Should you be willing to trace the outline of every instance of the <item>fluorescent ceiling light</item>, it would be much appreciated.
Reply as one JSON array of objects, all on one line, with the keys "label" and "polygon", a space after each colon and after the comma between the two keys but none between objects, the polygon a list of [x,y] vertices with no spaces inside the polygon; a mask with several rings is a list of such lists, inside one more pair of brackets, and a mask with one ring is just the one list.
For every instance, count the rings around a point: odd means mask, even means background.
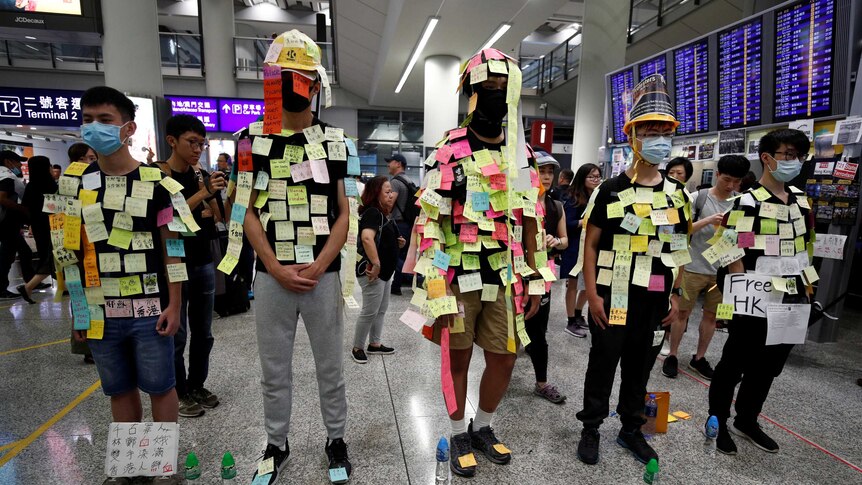
[{"label": "fluorescent ceiling light", "polygon": [[409,61],[395,90],[396,94],[400,93],[401,90],[424,49],[440,18],[436,16],[433,16],[428,19],[421,37],[415,47]]},{"label": "fluorescent ceiling light", "polygon": [[485,43],[480,48],[477,52],[481,52],[485,49],[490,48],[495,43],[511,28],[512,24],[507,22],[501,24],[497,29]]},{"label": "fluorescent ceiling light", "polygon": [[25,35],[25,38],[31,40],[37,40],[37,38],[33,36],[27,35]]}]

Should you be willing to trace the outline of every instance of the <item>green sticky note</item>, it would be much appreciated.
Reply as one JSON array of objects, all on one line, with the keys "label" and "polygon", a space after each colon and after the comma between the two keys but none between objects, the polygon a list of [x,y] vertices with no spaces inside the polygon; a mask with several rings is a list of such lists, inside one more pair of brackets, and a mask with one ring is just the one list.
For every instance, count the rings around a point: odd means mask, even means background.
[{"label": "green sticky note", "polygon": [[290,163],[285,159],[270,159],[271,174],[271,178],[278,179],[290,177],[291,172],[290,169]]},{"label": "green sticky note", "polygon": [[805,242],[803,236],[799,236],[794,239],[795,245],[795,250],[797,253],[801,252],[805,250]]},{"label": "green sticky note", "polygon": [[615,202],[607,205],[607,218],[610,219],[616,218],[620,218],[624,217],[624,207],[622,202]]},{"label": "green sticky note", "polygon": [[776,219],[761,219],[760,224],[760,234],[765,235],[774,235],[778,233],[778,224]]},{"label": "green sticky note", "polygon": [[668,207],[667,198],[666,194],[662,191],[654,191],[653,194],[653,200],[652,204],[653,208],[659,209],[660,208],[664,208]]},{"label": "green sticky note", "polygon": [[639,235],[645,235],[649,236],[651,235],[655,235],[656,230],[656,226],[652,222],[650,219],[642,219],[639,227],[637,231]]},{"label": "green sticky note", "polygon": [[728,226],[736,226],[740,218],[740,217],[744,217],[744,211],[735,210],[730,212],[727,223]]},{"label": "green sticky note", "polygon": [[498,192],[491,194],[489,198],[490,204],[494,211],[503,211],[508,209],[508,194],[504,191],[498,191]]},{"label": "green sticky note", "polygon": [[548,260],[548,256],[547,251],[537,251],[534,255],[534,259],[536,268],[542,268],[547,266]]},{"label": "green sticky note", "polygon": [[506,252],[499,252],[495,253],[488,257],[488,261],[492,269],[497,270],[501,268],[506,265]]},{"label": "green sticky note", "polygon": [[627,235],[614,235],[613,246],[614,251],[629,251],[630,249],[631,236]]},{"label": "green sticky note", "polygon": [[140,167],[139,170],[141,181],[160,181],[162,177],[162,173],[159,168],[151,167]]},{"label": "green sticky note", "polygon": [[475,255],[467,254],[462,254],[462,266],[464,270],[480,270],[480,261],[479,256]]},{"label": "green sticky note", "polygon": [[765,188],[762,186],[752,192],[755,198],[759,201],[763,201],[769,198],[771,196],[770,195],[769,191]]},{"label": "green sticky note", "polygon": [[734,304],[726,304],[722,303],[717,305],[717,309],[716,318],[722,320],[729,320],[733,318]]},{"label": "green sticky note", "polygon": [[629,188],[618,193],[618,197],[620,202],[621,202],[623,207],[630,205],[635,203],[636,198],[636,194],[633,188]]},{"label": "green sticky note", "polygon": [[291,145],[286,145],[283,154],[283,159],[292,164],[299,163],[303,162],[303,156],[305,152],[303,147]]},{"label": "green sticky note", "polygon": [[108,244],[112,245],[112,246],[124,249],[128,249],[130,245],[131,241],[133,237],[133,232],[124,229],[116,228],[112,228],[108,241]]}]

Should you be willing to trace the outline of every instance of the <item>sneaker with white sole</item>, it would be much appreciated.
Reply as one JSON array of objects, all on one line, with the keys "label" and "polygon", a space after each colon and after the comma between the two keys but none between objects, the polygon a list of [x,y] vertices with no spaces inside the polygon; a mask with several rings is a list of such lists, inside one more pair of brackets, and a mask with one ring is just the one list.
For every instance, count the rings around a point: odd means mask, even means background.
[{"label": "sneaker with white sole", "polygon": [[361,349],[352,349],[351,352],[352,359],[359,364],[367,364],[368,360],[366,353]]},{"label": "sneaker with white sole", "polygon": [[758,423],[749,424],[745,424],[734,421],[733,426],[730,428],[733,433],[749,440],[758,448],[769,453],[777,453],[779,450],[779,445],[763,431]]},{"label": "sneaker with white sole", "polygon": [[[266,485],[271,485],[276,483],[279,474],[286,463],[286,460],[290,453],[289,445],[285,441],[285,450],[283,451],[277,446],[271,444],[267,444],[257,468],[252,478],[252,483],[258,483],[257,478],[262,465],[268,460],[271,460],[271,467],[272,471],[261,476],[262,480],[269,474],[269,479],[265,481]],[[266,464],[264,468],[269,470],[270,464]]]},{"label": "sneaker with white sole", "polygon": [[666,356],[670,355],[670,350],[671,352],[669,340],[666,339],[663,344],[660,354],[662,356]]},{"label": "sneaker with white sole", "polygon": [[204,415],[205,411],[201,405],[190,396],[187,396],[179,399],[179,416],[189,418],[199,417]]}]

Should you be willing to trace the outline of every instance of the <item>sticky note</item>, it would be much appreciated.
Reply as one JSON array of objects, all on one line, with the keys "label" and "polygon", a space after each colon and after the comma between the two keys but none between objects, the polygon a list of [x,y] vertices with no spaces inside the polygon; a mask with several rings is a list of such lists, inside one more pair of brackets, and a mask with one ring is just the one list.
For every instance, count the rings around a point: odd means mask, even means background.
[{"label": "sticky note", "polygon": [[635,236],[631,236],[630,243],[630,252],[646,252],[648,249],[648,236],[637,235]]},{"label": "sticky note", "polygon": [[101,187],[101,172],[92,172],[87,174],[83,175],[82,180],[82,185],[84,189],[89,190],[93,190],[97,189]]},{"label": "sticky note", "polygon": [[678,420],[678,418],[677,418],[671,414],[668,414],[667,422],[670,423],[677,422]]},{"label": "sticky note", "polygon": [[632,187],[622,191],[618,193],[619,202],[620,201],[624,207],[633,204],[636,200],[636,196],[635,191]]},{"label": "sticky note", "polygon": [[177,263],[173,264],[167,264],[166,266],[168,278],[169,282],[173,283],[178,282],[187,281],[188,277],[185,263]]},{"label": "sticky note", "polygon": [[681,411],[677,411],[672,413],[672,415],[676,416],[677,418],[685,420],[690,419],[691,415],[685,412]]},{"label": "sticky note", "polygon": [[446,296],[446,284],[444,280],[440,279],[432,279],[427,281],[426,285],[427,289],[428,299],[434,299],[444,297]]},{"label": "sticky note", "polygon": [[498,293],[500,286],[496,285],[483,284],[482,288],[481,301],[490,301],[492,302],[497,300]]},{"label": "sticky note", "polygon": [[721,303],[717,305],[716,318],[720,320],[729,320],[733,318],[734,304],[727,304]]},{"label": "sticky note", "polygon": [[302,131],[305,136],[307,143],[311,144],[318,143],[322,143],[325,139],[325,134],[323,130],[320,125],[314,125],[304,129]]},{"label": "sticky note", "polygon": [[119,285],[119,290],[120,296],[130,296],[134,295],[141,294],[143,290],[141,285],[140,278],[137,274],[132,276],[123,277],[118,279]]},{"label": "sticky note", "polygon": [[477,466],[477,463],[474,454],[471,452],[467,454],[459,457],[458,458],[459,464],[462,468],[473,467]]},{"label": "sticky note", "polygon": [[258,475],[263,475],[272,473],[274,470],[274,458],[269,458],[261,461],[258,465]]},{"label": "sticky note", "polygon": [[329,172],[325,160],[321,159],[314,159],[307,162],[310,166],[313,180],[318,183],[322,184],[326,184],[330,183]]},{"label": "sticky note", "polygon": [[170,257],[185,257],[184,242],[182,239],[167,239],[166,242],[167,255]]},{"label": "sticky note", "polygon": [[183,186],[173,178],[167,176],[161,179],[160,183],[171,195],[175,194],[183,189]]},{"label": "sticky note", "polygon": [[762,186],[752,192],[753,196],[759,201],[763,201],[769,198],[771,195],[767,189]]},{"label": "sticky note", "polygon": [[664,292],[665,288],[665,279],[664,275],[650,275],[649,282],[648,291]]},{"label": "sticky note", "polygon": [[778,233],[778,224],[777,220],[773,219],[761,219],[760,224],[760,234],[767,235],[774,235]]},{"label": "sticky note", "polygon": [[803,269],[802,273],[806,280],[809,285],[810,285],[819,280],[819,277],[816,270],[813,266],[809,266]]},{"label": "sticky note", "polygon": [[[140,166],[139,169],[140,181],[148,181],[150,182],[159,181],[162,179],[162,173],[160,169],[155,167],[150,167]],[[124,189],[125,192],[125,186]]]},{"label": "sticky note", "polygon": [[607,205],[607,218],[610,219],[624,217],[625,211],[624,213],[624,208],[621,202],[615,202]]},{"label": "sticky note", "polygon": [[123,258],[124,262],[125,271],[128,273],[142,273],[146,271],[146,255],[142,253],[133,253],[129,254],[125,254]]},{"label": "sticky note", "polygon": [[300,185],[298,186],[291,186],[287,188],[287,195],[288,205],[304,205],[308,204],[307,195],[307,191],[305,186]]},{"label": "sticky note", "polygon": [[328,469],[330,480],[333,483],[345,483],[348,479],[348,475],[346,469],[343,467],[336,468]]},{"label": "sticky note", "polygon": [[295,245],[294,247],[295,257],[296,263],[300,264],[307,263],[311,263],[314,261],[313,246],[311,245]]},{"label": "sticky note", "polygon": [[614,251],[629,251],[631,243],[631,235],[625,235],[615,234],[613,241],[613,247]]},{"label": "sticky note", "polygon": [[110,236],[108,240],[109,245],[123,249],[128,249],[132,239],[133,235],[132,231],[115,227],[111,231]]},{"label": "sticky note", "polygon": [[493,445],[494,449],[499,453],[504,454],[510,454],[511,452],[505,445],[501,443],[498,443]]},{"label": "sticky note", "polygon": [[623,219],[620,225],[623,229],[633,234],[637,232],[641,224],[641,220],[642,219],[631,213],[627,213]]},{"label": "sticky note", "polygon": [[440,250],[436,250],[434,256],[432,263],[434,266],[439,268],[445,271],[448,270],[451,258],[450,255]]},{"label": "sticky note", "polygon": [[612,282],[613,276],[613,272],[606,268],[600,268],[596,281],[597,284],[605,286],[610,286]]}]

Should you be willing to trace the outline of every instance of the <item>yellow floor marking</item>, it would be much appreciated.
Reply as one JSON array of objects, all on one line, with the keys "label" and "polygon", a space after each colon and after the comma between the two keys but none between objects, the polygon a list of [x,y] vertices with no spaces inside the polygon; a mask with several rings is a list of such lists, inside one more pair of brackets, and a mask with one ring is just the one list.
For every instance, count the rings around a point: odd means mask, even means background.
[{"label": "yellow floor marking", "polygon": [[50,346],[68,342],[71,340],[68,338],[63,339],[51,342],[39,344],[31,346],[9,350],[0,352],[0,356],[7,355],[19,352]]}]

